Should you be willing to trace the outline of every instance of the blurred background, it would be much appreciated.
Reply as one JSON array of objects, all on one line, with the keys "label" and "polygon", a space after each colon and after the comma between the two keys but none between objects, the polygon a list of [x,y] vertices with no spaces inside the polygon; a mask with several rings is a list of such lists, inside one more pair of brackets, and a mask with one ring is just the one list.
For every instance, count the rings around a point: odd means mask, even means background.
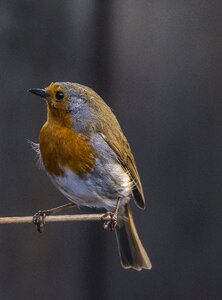
[{"label": "blurred background", "polygon": [[0,225],[0,300],[41,299],[82,299],[163,300],[222,299],[221,276],[222,272],[222,223],[221,219],[222,209],[222,64],[222,1],[135,0],[107,1],[90,0],[60,1],[0,0],[0,85],[1,90],[0,111],[0,189],[1,193],[0,216],[13,216],[32,215],[40,209],[50,208],[66,203],[66,199],[54,188],[44,173],[36,167],[36,157],[26,140],[38,141],[38,133],[46,118],[46,106],[39,98],[27,93],[27,89],[34,87],[45,87],[53,81],[68,81],[77,82],[91,87],[97,91],[113,109],[134,152],[145,191],[147,208],[144,212],[131,205],[140,236],[153,264],[153,270],[140,272],[122,269],[119,262],[115,234],[104,231],[100,223],[50,223],[41,236],[32,225]]}]

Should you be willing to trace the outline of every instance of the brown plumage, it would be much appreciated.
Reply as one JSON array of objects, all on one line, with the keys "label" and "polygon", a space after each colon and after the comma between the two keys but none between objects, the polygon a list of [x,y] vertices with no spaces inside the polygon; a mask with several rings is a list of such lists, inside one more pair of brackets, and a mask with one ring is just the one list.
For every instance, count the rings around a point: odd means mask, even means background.
[{"label": "brown plumage", "polygon": [[118,248],[121,262],[122,266],[127,269],[132,268],[138,271],[145,269],[151,269],[152,265],[148,256],[141,242],[137,232],[136,228],[131,211],[128,204],[124,208],[124,213],[123,211],[124,218],[120,219],[116,228],[116,235],[118,244]]},{"label": "brown plumage", "polygon": [[53,83],[44,89],[31,89],[32,93],[42,96],[46,99],[48,115],[47,120],[42,128],[39,136],[41,157],[46,170],[52,181],[59,190],[72,201],[78,205],[103,208],[115,208],[116,203],[121,203],[112,215],[118,212],[117,224],[116,228],[110,225],[110,230],[116,229],[116,235],[121,263],[124,268],[132,268],[136,270],[151,269],[151,262],[139,238],[128,203],[132,197],[141,209],[145,209],[145,201],[142,186],[133,155],[129,145],[114,114],[98,94],[91,89],[80,84],[68,83]]},{"label": "brown plumage", "polygon": [[[133,192],[135,200],[137,204],[140,208],[145,209],[145,202],[143,190],[140,178],[136,166],[135,160],[128,142],[122,131],[118,121],[110,108],[106,104],[103,100],[95,91],[88,87],[78,84],[72,84],[74,89],[78,90],[78,93],[85,97],[89,104],[92,106],[96,113],[97,122],[95,124],[95,130],[101,133],[102,136],[112,149],[117,155],[120,163],[123,167],[130,175],[135,185]],[[94,124],[91,125],[94,126]]]},{"label": "brown plumage", "polygon": [[86,137],[80,134],[69,128],[62,126],[58,123],[54,123],[51,121],[45,123],[40,132],[39,140],[40,144],[40,149],[43,162],[45,167],[47,171],[50,175],[60,176],[64,174],[63,168],[60,166],[66,167],[70,169],[74,172],[80,176],[92,171],[93,169],[96,158],[95,151],[89,143]]}]

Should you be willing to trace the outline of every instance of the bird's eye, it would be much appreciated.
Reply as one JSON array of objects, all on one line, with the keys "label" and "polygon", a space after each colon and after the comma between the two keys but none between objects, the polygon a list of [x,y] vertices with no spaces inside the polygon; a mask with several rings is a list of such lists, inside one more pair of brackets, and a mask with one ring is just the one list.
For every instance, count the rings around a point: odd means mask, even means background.
[{"label": "bird's eye", "polygon": [[56,99],[59,100],[60,100],[64,98],[64,93],[60,91],[56,92]]}]

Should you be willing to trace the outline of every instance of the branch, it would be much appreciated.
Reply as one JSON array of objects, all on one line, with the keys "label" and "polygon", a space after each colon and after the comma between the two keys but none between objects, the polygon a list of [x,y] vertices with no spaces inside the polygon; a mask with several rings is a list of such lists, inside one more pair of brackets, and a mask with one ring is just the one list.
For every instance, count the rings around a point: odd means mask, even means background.
[{"label": "branch", "polygon": [[[99,221],[104,214],[80,214],[78,215],[65,215],[51,216],[47,216],[46,219],[47,223],[50,222],[61,222],[80,221]],[[33,223],[33,216],[25,216],[21,217],[0,217],[0,224],[27,223]]]}]

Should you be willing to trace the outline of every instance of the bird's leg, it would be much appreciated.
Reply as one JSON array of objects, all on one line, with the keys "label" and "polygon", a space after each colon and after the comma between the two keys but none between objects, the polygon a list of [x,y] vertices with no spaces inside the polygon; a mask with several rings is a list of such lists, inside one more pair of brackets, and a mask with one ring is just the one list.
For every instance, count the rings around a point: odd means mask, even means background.
[{"label": "bird's leg", "polygon": [[116,206],[114,212],[108,212],[103,215],[101,219],[104,223],[104,229],[110,229],[108,230],[113,231],[117,225],[117,221],[119,208],[120,204],[120,198],[118,198],[117,201]]},{"label": "bird's leg", "polygon": [[34,215],[33,218],[33,223],[36,225],[38,232],[42,233],[44,230],[46,223],[46,216],[49,216],[53,214],[56,214],[66,209],[68,209],[76,207],[76,204],[72,203],[70,203],[57,207],[47,210],[41,210]]}]

